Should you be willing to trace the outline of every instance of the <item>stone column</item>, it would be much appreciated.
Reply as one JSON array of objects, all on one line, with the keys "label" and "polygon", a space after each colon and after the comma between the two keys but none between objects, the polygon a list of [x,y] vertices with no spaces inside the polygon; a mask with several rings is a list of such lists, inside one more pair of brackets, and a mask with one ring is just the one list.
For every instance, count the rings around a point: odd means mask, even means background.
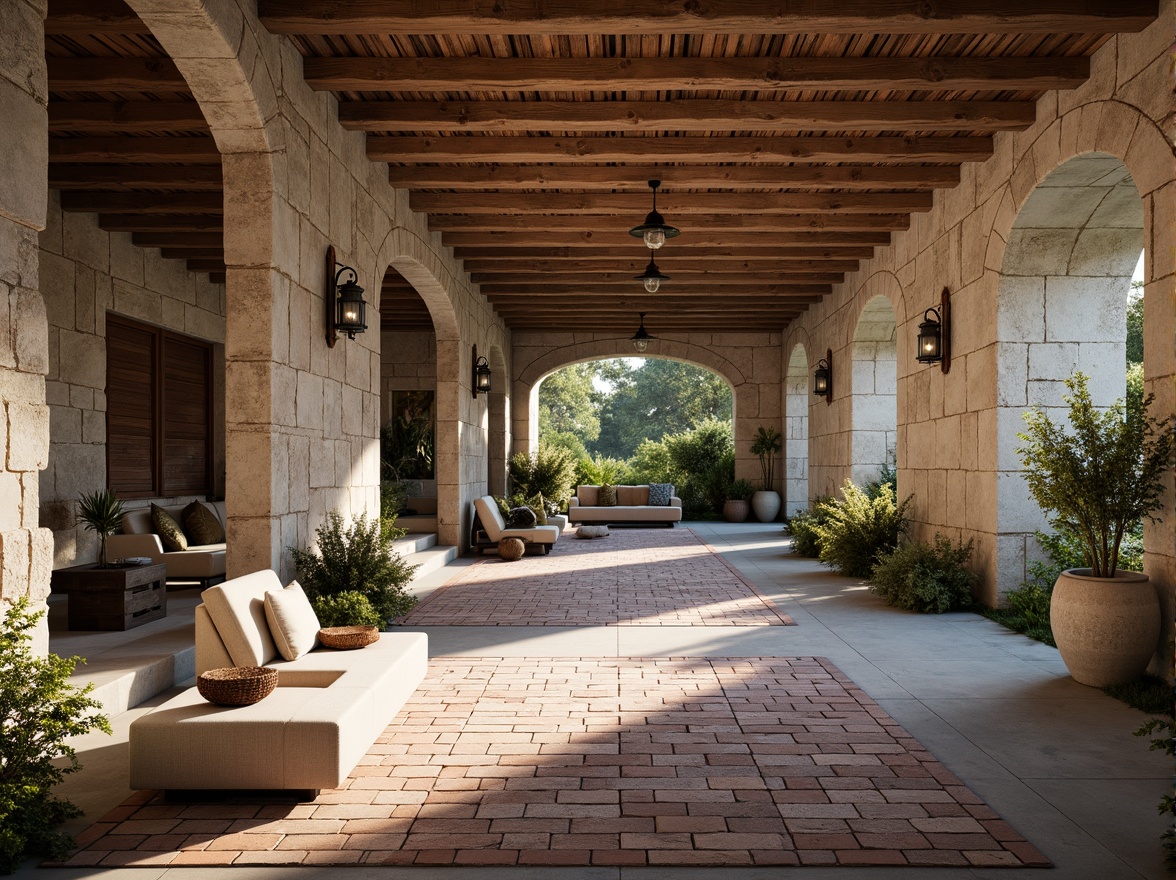
[{"label": "stone column", "polygon": [[[43,24],[46,8],[44,0],[13,0],[5,6],[5,47],[0,54],[0,166],[5,170],[0,175],[0,598],[4,606],[25,595],[42,607],[49,590],[52,561],[52,534],[39,526],[39,471],[47,466],[49,439],[49,411],[45,397],[45,378],[48,368],[47,319],[38,279],[38,232],[45,228],[47,204],[47,95]],[[39,654],[47,653],[47,625],[43,619],[35,646]]]}]

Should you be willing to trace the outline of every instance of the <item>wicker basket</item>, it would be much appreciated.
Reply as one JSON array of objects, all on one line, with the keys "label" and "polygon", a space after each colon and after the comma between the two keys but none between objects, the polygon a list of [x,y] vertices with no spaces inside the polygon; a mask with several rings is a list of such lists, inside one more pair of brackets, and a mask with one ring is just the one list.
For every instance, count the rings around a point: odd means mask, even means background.
[{"label": "wicker basket", "polygon": [[250,705],[258,702],[270,694],[278,684],[278,670],[268,667],[227,667],[209,670],[198,677],[197,686],[199,693],[208,701],[217,705],[230,706]]},{"label": "wicker basket", "polygon": [[378,641],[380,637],[379,629],[374,626],[344,626],[319,629],[318,636],[319,642],[326,648],[341,650],[359,649]]}]

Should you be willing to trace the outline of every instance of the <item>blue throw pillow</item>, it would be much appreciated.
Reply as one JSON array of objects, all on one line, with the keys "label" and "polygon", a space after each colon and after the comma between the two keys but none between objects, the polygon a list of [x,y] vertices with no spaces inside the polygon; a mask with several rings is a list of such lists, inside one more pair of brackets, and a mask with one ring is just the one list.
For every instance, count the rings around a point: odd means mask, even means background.
[{"label": "blue throw pillow", "polygon": [[650,484],[649,489],[649,500],[648,502],[650,506],[669,506],[674,489],[673,484]]}]

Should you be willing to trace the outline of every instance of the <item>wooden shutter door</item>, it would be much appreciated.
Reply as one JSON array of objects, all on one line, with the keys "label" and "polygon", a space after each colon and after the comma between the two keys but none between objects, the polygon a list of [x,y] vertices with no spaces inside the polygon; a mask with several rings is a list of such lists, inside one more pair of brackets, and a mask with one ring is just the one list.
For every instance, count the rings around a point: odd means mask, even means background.
[{"label": "wooden shutter door", "polygon": [[156,450],[156,397],[154,385],[157,355],[156,334],[150,330],[116,320],[108,315],[106,336],[107,352],[107,483],[109,488],[123,498],[142,498],[155,496]]},{"label": "wooden shutter door", "polygon": [[210,432],[211,351],[208,345],[166,333],[164,343],[164,375],[162,399],[164,418],[163,444],[164,482],[162,494],[166,496],[208,493],[210,486]]}]

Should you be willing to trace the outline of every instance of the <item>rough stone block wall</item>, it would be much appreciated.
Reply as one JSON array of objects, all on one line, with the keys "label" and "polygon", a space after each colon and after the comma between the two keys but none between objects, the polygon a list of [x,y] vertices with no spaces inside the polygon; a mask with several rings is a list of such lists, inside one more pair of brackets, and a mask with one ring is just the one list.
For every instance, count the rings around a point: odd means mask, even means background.
[{"label": "rough stone block wall", "polygon": [[[98,227],[96,214],[62,212],[58,193],[50,192],[46,228],[39,236],[40,283],[47,313],[49,364],[45,394],[50,410],[50,447],[47,467],[40,474],[40,523],[53,531],[54,569],[97,560],[97,537],[77,522],[79,495],[106,487],[106,365],[105,320],[109,312],[215,343],[213,356],[214,370],[213,495],[224,494],[224,419],[223,356],[225,300],[224,286],[210,283],[206,274],[188,272],[182,260],[163,260],[158,250],[133,246],[130,233],[107,233]],[[155,500],[159,503],[179,503],[190,496]],[[146,500],[127,500],[126,507],[145,506]]]},{"label": "rough stone block wall", "polygon": [[784,477],[785,482],[784,497],[785,516],[790,516],[809,507],[809,414],[811,391],[811,383],[809,366],[803,346],[796,346],[791,353],[786,373],[784,410],[785,414],[784,451],[785,458]]},{"label": "rough stone block wall", "polygon": [[411,332],[382,332],[381,337],[381,425],[386,424],[393,414],[391,410],[392,396],[394,391],[436,390],[437,381],[436,339],[434,333],[415,331]]},{"label": "rough stone block wall", "polygon": [[[858,316],[876,294],[888,297],[897,316],[899,494],[915,493],[916,536],[927,538],[935,531],[976,541],[975,565],[982,577],[981,599],[994,604],[1008,580],[1009,561],[998,552],[999,388],[1006,382],[998,354],[998,316],[1004,258],[1018,214],[1035,188],[1054,170],[1075,156],[1096,152],[1115,157],[1125,165],[1142,202],[1146,259],[1145,384],[1157,394],[1159,414],[1176,412],[1176,248],[1171,232],[1176,225],[1176,166],[1172,146],[1176,134],[1170,48],[1175,29],[1172,4],[1164,4],[1160,19],[1143,32],[1112,37],[1091,59],[1091,79],[1074,91],[1048,93],[1038,102],[1036,123],[1024,132],[996,134],[992,159],[963,167],[960,186],[937,193],[932,211],[913,215],[911,230],[899,233],[821,303],[809,309],[785,336],[783,353],[802,340],[812,352],[830,347],[843,375],[852,359],[850,348]],[[843,440],[853,421],[843,384],[830,407],[818,404],[810,409],[810,492],[818,492],[852,472],[851,446]],[[945,285],[952,293],[953,351],[950,373],[920,365],[913,359],[917,323]],[[1146,527],[1147,569],[1162,594],[1165,621],[1173,619],[1173,586],[1176,582],[1176,522],[1170,485],[1161,523]]]}]

